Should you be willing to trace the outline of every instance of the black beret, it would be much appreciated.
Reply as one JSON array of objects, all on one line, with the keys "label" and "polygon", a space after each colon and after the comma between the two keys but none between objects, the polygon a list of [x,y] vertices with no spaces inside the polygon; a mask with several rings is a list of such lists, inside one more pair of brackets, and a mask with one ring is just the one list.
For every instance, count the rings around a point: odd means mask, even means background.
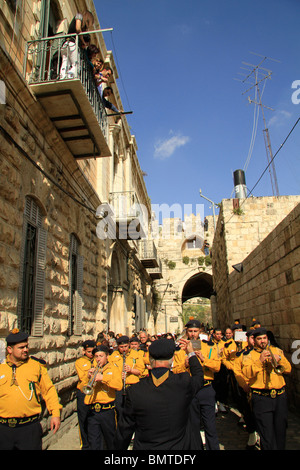
[{"label": "black beret", "polygon": [[93,354],[95,354],[97,352],[106,352],[104,353],[109,354],[109,348],[103,344],[98,346],[93,349]]},{"label": "black beret", "polygon": [[249,338],[251,336],[253,336],[255,330],[253,329],[251,329],[246,332],[246,336]]},{"label": "black beret", "polygon": [[169,339],[163,338],[162,339],[156,340],[149,345],[149,355],[154,359],[158,359],[167,360],[172,358],[174,354],[176,346],[174,341]]},{"label": "black beret", "polygon": [[122,344],[126,344],[129,343],[129,337],[127,336],[122,336],[118,338],[117,339],[117,343],[118,345]]},{"label": "black beret", "polygon": [[27,340],[29,336],[28,334],[17,329],[14,329],[6,338],[7,345],[8,344],[16,344],[18,343],[27,341]]},{"label": "black beret", "polygon": [[85,349],[91,347],[95,347],[96,345],[95,341],[91,340],[87,340],[82,343],[82,347]]},{"label": "black beret", "polygon": [[257,328],[253,330],[253,336],[254,338],[258,336],[265,335],[267,335],[267,331],[266,328],[262,327],[261,328]]},{"label": "black beret", "polygon": [[191,320],[184,326],[187,328],[200,328],[201,326],[200,321],[196,320]]},{"label": "black beret", "polygon": [[131,337],[129,341],[132,342],[140,342],[139,338],[135,336],[133,337]]}]

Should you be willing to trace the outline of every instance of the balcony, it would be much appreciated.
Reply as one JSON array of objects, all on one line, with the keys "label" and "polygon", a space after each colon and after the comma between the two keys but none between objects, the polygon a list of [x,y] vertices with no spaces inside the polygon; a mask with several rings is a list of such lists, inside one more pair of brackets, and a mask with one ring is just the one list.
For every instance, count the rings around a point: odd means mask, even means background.
[{"label": "balcony", "polygon": [[147,271],[150,276],[153,280],[161,279],[163,277],[162,272],[162,263],[160,259],[158,259],[158,267],[154,268],[149,268]]},{"label": "balcony", "polygon": [[26,47],[24,65],[24,74],[31,89],[45,110],[71,152],[76,159],[94,158],[112,156],[108,144],[108,117],[92,75],[92,71],[85,52],[78,45],[78,35],[70,34],[68,38],[75,36],[76,53],[76,66],[74,76],[70,78],[60,79],[61,49],[66,40],[66,35],[60,35],[27,42]]},{"label": "balcony", "polygon": [[154,240],[148,240],[144,239],[146,240],[140,240],[139,243],[139,255],[141,263],[142,263],[145,268],[155,268],[159,266],[158,264],[157,253],[157,249],[153,241]]},{"label": "balcony", "polygon": [[138,240],[147,236],[147,213],[143,205],[140,204],[135,191],[124,191],[120,192],[111,192],[109,198],[109,202],[116,224],[118,232],[118,238],[121,239]]}]

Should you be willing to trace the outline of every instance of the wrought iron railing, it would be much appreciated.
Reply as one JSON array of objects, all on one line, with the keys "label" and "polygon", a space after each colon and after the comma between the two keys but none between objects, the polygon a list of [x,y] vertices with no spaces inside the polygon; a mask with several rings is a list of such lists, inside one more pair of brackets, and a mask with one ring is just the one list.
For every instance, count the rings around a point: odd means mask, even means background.
[{"label": "wrought iron railing", "polygon": [[113,207],[114,213],[117,219],[132,218],[138,218],[143,216],[141,203],[140,204],[135,191],[122,191],[120,192],[111,192],[109,196],[109,204]]},{"label": "wrought iron railing", "polygon": [[73,34],[67,35],[57,35],[40,39],[28,41],[26,44],[24,64],[24,75],[27,80],[29,85],[58,82],[62,80],[60,76],[62,61],[61,51],[66,42],[73,39],[75,45],[74,49],[75,61],[74,73],[72,77],[65,76],[64,81],[80,80],[98,121],[105,139],[108,140],[108,127],[107,114],[93,76],[92,68],[87,55],[86,51],[79,46],[79,35]]},{"label": "wrought iron railing", "polygon": [[148,240],[144,239],[139,241],[140,255],[141,259],[147,260],[148,259],[156,259],[157,261],[157,249],[153,241],[154,240]]}]

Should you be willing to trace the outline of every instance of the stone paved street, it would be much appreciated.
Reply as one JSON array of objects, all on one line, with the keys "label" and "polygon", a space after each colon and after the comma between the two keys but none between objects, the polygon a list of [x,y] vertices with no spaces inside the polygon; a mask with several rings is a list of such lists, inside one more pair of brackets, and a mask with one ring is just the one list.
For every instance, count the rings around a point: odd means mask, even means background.
[{"label": "stone paved street", "polygon": [[[248,435],[240,425],[238,425],[239,419],[239,414],[234,408],[230,408],[227,414],[223,414],[219,413],[217,417],[217,427],[221,450],[245,450],[247,445]],[[80,450],[78,427],[76,422],[74,419],[74,426],[59,439],[59,441],[49,447],[48,450]],[[286,450],[300,450],[300,417],[291,412],[290,412],[289,416],[287,436]]]}]

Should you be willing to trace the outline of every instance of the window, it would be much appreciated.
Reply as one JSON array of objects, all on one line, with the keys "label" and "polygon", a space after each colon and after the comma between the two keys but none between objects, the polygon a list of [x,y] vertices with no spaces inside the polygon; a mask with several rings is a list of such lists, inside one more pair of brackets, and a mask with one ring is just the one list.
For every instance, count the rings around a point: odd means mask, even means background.
[{"label": "window", "polygon": [[69,316],[68,335],[82,335],[82,296],[83,274],[83,257],[79,254],[80,246],[80,242],[74,234],[71,234],[70,242],[69,259]]},{"label": "window", "polygon": [[21,250],[19,291],[17,312],[18,314],[18,325],[21,330],[26,332],[30,335],[37,336],[43,336],[43,330],[44,291],[45,275],[46,250],[47,232],[42,226],[44,216],[37,202],[32,197],[27,197],[25,203],[23,227],[23,234]]},{"label": "window", "polygon": [[200,238],[196,237],[191,239],[190,239],[186,241],[186,249],[201,249],[203,242]]}]

